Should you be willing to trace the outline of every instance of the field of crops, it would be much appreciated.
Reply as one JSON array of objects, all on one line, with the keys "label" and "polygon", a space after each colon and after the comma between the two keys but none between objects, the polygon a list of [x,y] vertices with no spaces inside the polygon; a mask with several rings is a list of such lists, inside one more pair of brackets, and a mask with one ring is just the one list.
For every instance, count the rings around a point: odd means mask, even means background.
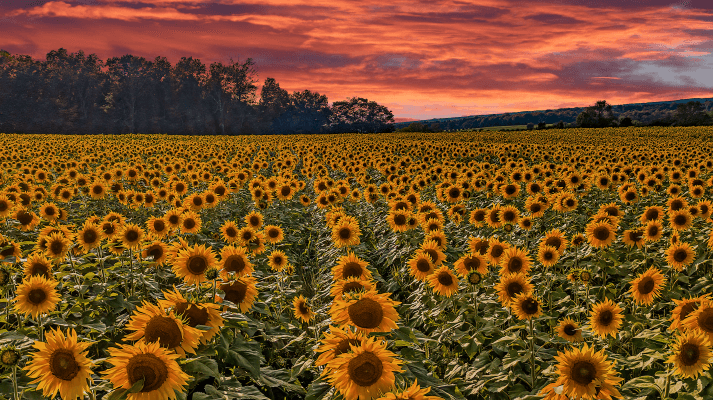
[{"label": "field of crops", "polygon": [[708,368],[713,352],[712,237],[713,128],[617,128],[513,132],[245,137],[0,135],[4,150],[0,157],[0,399],[249,399],[704,399],[713,397],[713,379]]}]

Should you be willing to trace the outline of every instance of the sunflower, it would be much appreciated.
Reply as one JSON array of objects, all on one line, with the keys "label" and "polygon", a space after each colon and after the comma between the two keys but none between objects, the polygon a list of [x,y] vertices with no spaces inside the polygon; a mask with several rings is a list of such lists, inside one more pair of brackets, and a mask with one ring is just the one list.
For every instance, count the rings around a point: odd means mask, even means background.
[{"label": "sunflower", "polygon": [[0,234],[0,248],[6,248],[0,251],[0,260],[4,260],[8,257],[14,257],[17,261],[22,255],[22,251],[20,245],[14,241],[5,239]]},{"label": "sunflower", "polygon": [[668,330],[684,329],[683,322],[691,313],[698,309],[701,303],[709,300],[710,296],[709,294],[703,294],[703,295],[682,300],[672,299],[676,305],[673,311],[670,319],[672,322]]},{"label": "sunflower", "polygon": [[130,249],[134,250],[140,247],[140,244],[145,235],[145,233],[142,228],[135,224],[126,224],[121,231],[119,235],[120,240],[124,248]]},{"label": "sunflower", "polygon": [[156,240],[142,250],[141,256],[143,259],[147,259],[150,257],[154,260],[150,265],[158,267],[163,264],[167,259],[169,250],[167,245],[160,240]]},{"label": "sunflower", "polygon": [[363,340],[366,340],[367,335],[358,331],[354,332],[348,327],[330,326],[329,332],[324,332],[321,343],[315,350],[316,353],[320,353],[314,365],[317,366],[326,366],[321,375],[326,376],[330,375],[331,369],[328,367],[330,362],[340,355],[351,351],[351,346],[360,346]]},{"label": "sunflower", "polygon": [[359,237],[361,233],[359,226],[355,223],[351,221],[346,221],[341,219],[332,229],[332,239],[336,247],[354,246],[360,243]]},{"label": "sunflower", "polygon": [[565,250],[568,244],[567,240],[564,234],[558,229],[553,229],[546,233],[544,237],[540,241],[539,247],[546,245],[551,246],[555,248],[559,254],[562,254]]},{"label": "sunflower", "polygon": [[426,233],[423,240],[425,242],[431,241],[435,241],[438,246],[439,250],[444,251],[447,249],[447,238],[445,234],[442,230],[434,230]]},{"label": "sunflower", "polygon": [[674,372],[684,378],[690,378],[697,379],[699,374],[708,369],[709,369],[711,356],[713,352],[711,348],[711,344],[706,336],[701,331],[687,331],[678,335],[675,342],[672,346],[672,354],[666,362],[674,364]]},{"label": "sunflower", "polygon": [[582,332],[578,325],[575,321],[570,318],[565,318],[561,320],[557,328],[557,332],[558,336],[570,342],[574,342],[574,343],[583,341]]},{"label": "sunflower", "polygon": [[231,282],[227,282],[220,285],[219,289],[225,293],[224,299],[237,305],[242,313],[248,312],[252,306],[258,293],[256,287],[257,282],[255,278],[250,276],[244,276]]},{"label": "sunflower", "polygon": [[709,300],[703,300],[698,307],[698,308],[688,314],[686,318],[682,320],[682,327],[686,329],[700,331],[704,333],[709,341],[713,340],[713,303]]},{"label": "sunflower", "polygon": [[492,228],[498,228],[503,225],[502,221],[500,217],[500,209],[501,211],[500,205],[496,204],[491,207],[487,212],[485,222]]},{"label": "sunflower", "polygon": [[72,400],[83,399],[84,393],[89,390],[91,379],[91,369],[94,365],[87,357],[87,349],[92,343],[78,341],[75,329],[69,329],[66,335],[58,329],[46,333],[45,342],[35,342],[34,346],[37,351],[32,356],[32,361],[23,369],[27,371],[30,378],[37,378],[30,383],[38,383],[37,389],[42,391],[44,396],[52,398],[59,393],[62,399]]},{"label": "sunflower", "polygon": [[16,207],[13,215],[13,219],[15,219],[19,222],[20,226],[18,227],[21,231],[25,231],[25,232],[33,230],[39,223],[40,221],[39,217],[33,212],[26,209],[21,206]]},{"label": "sunflower", "polygon": [[434,266],[439,266],[446,259],[446,255],[440,248],[436,241],[431,240],[429,241],[424,241],[418,251],[424,252],[430,256]]},{"label": "sunflower", "polygon": [[45,237],[46,243],[45,251],[45,255],[49,258],[56,260],[63,259],[68,254],[71,241],[62,233],[58,232],[54,232],[49,235]]},{"label": "sunflower", "polygon": [[53,203],[48,202],[43,204],[40,208],[39,212],[41,217],[46,220],[52,222],[56,221],[59,216],[59,208]]},{"label": "sunflower", "polygon": [[15,203],[11,200],[4,194],[0,192],[0,218],[4,218],[10,216],[12,213],[14,206],[15,208]]},{"label": "sunflower", "polygon": [[470,237],[469,239],[468,246],[471,253],[476,253],[484,256],[488,253],[489,243],[487,239],[479,237]]},{"label": "sunflower", "polygon": [[49,280],[53,275],[52,270],[52,265],[50,261],[40,252],[35,252],[28,256],[24,264],[24,275],[27,279],[32,276],[41,276]]},{"label": "sunflower", "polygon": [[177,256],[173,261],[173,270],[177,277],[183,278],[185,283],[190,285],[202,283],[206,281],[205,274],[207,270],[216,266],[217,261],[211,247],[196,244],[192,247],[180,251]]},{"label": "sunflower", "polygon": [[550,267],[556,264],[559,259],[560,255],[558,251],[552,246],[543,245],[545,246],[540,246],[538,253],[538,260],[542,265],[546,267]]},{"label": "sunflower", "polygon": [[176,229],[180,228],[181,222],[181,210],[174,208],[165,213],[163,217],[165,221],[171,229]]},{"label": "sunflower", "polygon": [[501,208],[499,216],[504,224],[514,224],[518,223],[520,217],[520,213],[518,209],[513,206],[509,205]]},{"label": "sunflower", "polygon": [[122,345],[118,348],[109,349],[109,357],[107,361],[112,367],[102,372],[113,385],[115,390],[122,389],[128,390],[135,384],[143,379],[144,381],[142,388],[138,393],[128,393],[127,400],[153,400],[176,399],[176,391],[185,392],[190,376],[183,372],[176,360],[179,356],[160,346],[159,342],[147,343],[140,342],[134,345]]},{"label": "sunflower", "polygon": [[272,270],[277,272],[284,270],[288,263],[287,257],[283,251],[279,250],[274,250],[268,257],[269,265]]},{"label": "sunflower", "polygon": [[587,225],[586,229],[587,239],[593,247],[600,248],[610,246],[615,238],[614,225],[602,222],[594,222]]},{"label": "sunflower", "polygon": [[511,306],[514,313],[520,320],[530,320],[542,315],[542,310],[540,301],[532,293],[519,293],[511,304]]},{"label": "sunflower", "polygon": [[165,309],[173,309],[176,316],[185,320],[188,326],[195,328],[199,325],[211,327],[210,329],[201,331],[202,335],[199,341],[204,344],[218,334],[221,328],[224,324],[224,320],[220,314],[219,306],[213,303],[200,303],[188,302],[174,287],[173,291],[162,291],[166,300],[158,300],[159,306]]},{"label": "sunflower", "polygon": [[489,245],[488,250],[486,256],[489,262],[493,265],[498,265],[505,254],[506,250],[510,248],[510,244],[506,242],[502,242],[494,237],[489,238]]},{"label": "sunflower", "polygon": [[58,285],[56,281],[37,275],[25,279],[17,288],[16,293],[14,310],[19,313],[25,315],[29,315],[36,319],[41,314],[47,313],[53,311],[60,299],[59,295],[55,288]]},{"label": "sunflower", "polygon": [[308,305],[306,300],[303,295],[301,295],[293,299],[293,308],[295,317],[305,323],[307,323],[314,318],[315,314],[312,310]]},{"label": "sunflower", "polygon": [[683,231],[689,229],[692,224],[693,217],[688,210],[680,210],[669,213],[669,221],[671,228],[679,231]]},{"label": "sunflower", "polygon": [[340,258],[337,265],[332,268],[332,272],[334,280],[343,279],[347,279],[351,277],[357,277],[361,279],[366,279],[370,280],[372,276],[371,272],[366,268],[368,263],[362,260],[352,252],[348,252],[348,254]]},{"label": "sunflower", "polygon": [[396,321],[399,320],[399,315],[394,307],[401,303],[390,299],[390,293],[379,293],[374,290],[366,292],[356,292],[348,296],[344,299],[335,298],[330,312],[332,320],[337,324],[354,326],[358,330],[365,333],[376,332],[389,332],[394,329],[397,329]]},{"label": "sunflower", "polygon": [[590,317],[591,328],[595,334],[604,338],[609,335],[616,336],[617,333],[622,324],[623,316],[622,309],[608,298],[606,301],[597,303],[593,306]]},{"label": "sunflower", "polygon": [[182,233],[190,233],[194,234],[201,230],[200,229],[202,224],[201,219],[198,214],[193,211],[187,211],[182,213],[180,219],[180,228]]},{"label": "sunflower", "polygon": [[97,225],[86,220],[81,230],[77,233],[76,237],[78,242],[83,248],[85,252],[89,252],[92,249],[97,247],[101,245],[101,240],[105,237],[104,233],[101,228]]},{"label": "sunflower", "polygon": [[624,230],[622,238],[624,243],[629,247],[636,247],[641,250],[645,242],[645,238],[642,229],[638,228],[640,229]]},{"label": "sunflower", "polygon": [[183,357],[188,353],[195,354],[195,349],[198,345],[201,335],[201,331],[184,323],[176,315],[175,311],[168,312],[162,307],[144,301],[142,305],[135,309],[126,327],[127,330],[135,332],[126,335],[124,339],[148,343],[159,342],[162,347],[174,351]]},{"label": "sunflower", "polygon": [[262,254],[265,250],[265,240],[263,232],[259,231],[260,232],[256,232],[251,240],[246,242],[245,245],[246,249],[250,251],[252,255],[257,255]]},{"label": "sunflower", "polygon": [[682,271],[684,267],[685,267],[692,263],[694,259],[695,252],[688,243],[678,241],[678,242],[671,245],[666,251],[666,261],[673,267],[678,271]]},{"label": "sunflower", "polygon": [[261,213],[256,211],[252,211],[244,217],[244,220],[247,225],[248,226],[256,230],[260,229],[262,227],[264,218],[262,214]]},{"label": "sunflower", "polygon": [[662,236],[663,232],[663,228],[661,220],[649,220],[646,224],[644,228],[644,236],[646,241],[651,242],[658,241]]},{"label": "sunflower", "polygon": [[101,181],[96,181],[91,184],[89,188],[89,192],[88,192],[92,199],[96,200],[100,200],[106,197],[107,191],[107,186]]},{"label": "sunflower", "polygon": [[646,224],[648,221],[652,221],[657,220],[663,218],[664,214],[664,209],[659,206],[650,206],[646,208],[646,209],[639,218],[639,220],[642,224]]},{"label": "sunflower", "polygon": [[520,273],[529,274],[531,261],[527,253],[527,252],[515,247],[511,247],[505,251],[505,253],[500,261],[501,270],[500,271],[500,275],[505,275],[511,273]]},{"label": "sunflower", "polygon": [[221,250],[221,259],[219,266],[223,280],[227,281],[229,277],[229,273],[234,273],[238,277],[247,276],[253,273],[253,264],[250,262],[245,248],[241,247],[225,246]]},{"label": "sunflower", "polygon": [[447,266],[443,265],[428,276],[427,280],[429,284],[437,294],[450,297],[458,291],[458,279],[456,276]]},{"label": "sunflower", "polygon": [[350,277],[346,279],[339,279],[334,282],[330,291],[330,294],[334,297],[340,298],[344,295],[346,295],[352,292],[361,291],[370,291],[373,287],[373,282],[369,279],[364,279],[357,277]]},{"label": "sunflower", "polygon": [[274,225],[268,225],[263,228],[263,230],[267,243],[276,244],[280,242],[284,239],[284,234],[282,228],[278,226]]},{"label": "sunflower", "polygon": [[522,230],[530,230],[533,226],[533,224],[532,217],[528,216],[524,216],[519,219],[518,224]]},{"label": "sunflower", "polygon": [[479,272],[482,276],[488,272],[487,263],[484,257],[478,253],[467,253],[459,258],[455,263],[456,270],[461,276],[465,277],[470,273],[474,271]]},{"label": "sunflower", "polygon": [[478,208],[472,211],[471,210],[470,216],[468,222],[475,226],[476,227],[480,227],[484,223],[486,216],[486,214],[488,210],[484,208]]},{"label": "sunflower", "polygon": [[430,255],[423,250],[419,250],[409,259],[408,263],[410,268],[410,274],[415,278],[421,281],[425,282],[427,278],[434,270],[435,266]]},{"label": "sunflower", "polygon": [[622,397],[616,388],[622,380],[613,369],[615,363],[610,362],[603,350],[596,352],[585,343],[582,349],[573,348],[564,352],[559,352],[555,358],[558,362],[557,367],[559,377],[555,383],[556,386],[563,386],[563,394],[571,398],[592,400],[601,398],[609,399],[613,396]]},{"label": "sunflower", "polygon": [[652,305],[655,298],[659,297],[661,291],[666,281],[666,279],[662,273],[655,267],[650,267],[649,269],[631,282],[632,287],[631,287],[630,291],[636,303],[640,305]]},{"label": "sunflower", "polygon": [[417,383],[417,379],[416,378],[411,386],[400,391],[386,393],[383,397],[378,398],[377,400],[441,400],[441,397],[435,396],[427,396],[431,389],[431,387],[423,388]]},{"label": "sunflower", "polygon": [[329,362],[329,368],[334,372],[327,377],[331,385],[341,393],[345,400],[370,399],[382,392],[386,392],[393,387],[395,380],[394,372],[404,372],[399,366],[403,362],[397,359],[394,353],[386,349],[387,342],[372,337],[362,341],[359,345],[353,347],[353,352],[342,353]]},{"label": "sunflower", "polygon": [[499,283],[497,284],[495,288],[498,292],[499,300],[503,306],[507,307],[512,303],[519,294],[528,294],[532,293],[533,287],[526,275],[521,273],[511,274],[501,276]]},{"label": "sunflower", "polygon": [[153,234],[157,238],[163,238],[168,235],[170,227],[166,222],[164,217],[154,217],[147,220],[146,225],[149,232]]}]

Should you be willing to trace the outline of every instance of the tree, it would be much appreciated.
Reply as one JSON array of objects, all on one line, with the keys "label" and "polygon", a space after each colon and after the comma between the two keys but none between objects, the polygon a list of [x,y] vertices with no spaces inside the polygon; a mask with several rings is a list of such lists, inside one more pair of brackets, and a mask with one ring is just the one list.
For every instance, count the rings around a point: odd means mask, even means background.
[{"label": "tree", "polygon": [[612,105],[607,104],[605,100],[596,101],[595,105],[588,107],[577,116],[576,122],[579,127],[604,127],[611,126],[615,118],[612,112]]},{"label": "tree", "polygon": [[392,112],[387,108],[367,99],[354,97],[345,101],[334,102],[332,106],[332,113],[329,120],[330,129],[334,132],[342,133],[349,132],[357,132],[361,133],[372,132],[390,132],[394,130],[393,125],[394,121]]},{"label": "tree", "polygon": [[254,63],[249,57],[244,64],[231,60],[227,66],[219,62],[210,64],[210,71],[205,84],[206,93],[213,106],[213,112],[217,130],[222,135],[226,134],[227,115],[232,112],[231,122],[235,123],[234,132],[238,133],[244,131],[246,121],[252,110],[251,106],[255,102],[256,82],[254,76],[256,72],[253,67]]},{"label": "tree", "polygon": [[290,107],[290,97],[288,92],[280,87],[274,78],[266,78],[262,88],[259,104],[261,120],[261,125],[263,129],[267,130],[271,133],[280,133],[276,126],[272,126],[273,121],[285,112]]},{"label": "tree", "polygon": [[207,80],[206,71],[206,66],[198,59],[182,57],[176,64],[172,71],[173,77],[172,81],[174,94],[174,105],[173,110],[174,120],[177,125],[174,130],[182,133],[193,134],[206,132],[206,124],[208,111],[203,94],[203,83]]},{"label": "tree", "polygon": [[112,114],[114,122],[120,124],[120,131],[123,132],[136,133],[139,116],[144,116],[142,110],[146,110],[151,104],[154,99],[149,91],[149,87],[151,78],[150,73],[152,66],[145,58],[128,55],[107,59],[108,74],[112,90],[106,95],[106,105],[103,110]]},{"label": "tree", "polygon": [[539,122],[538,125],[538,130],[541,130],[546,128],[546,123],[544,122]]},{"label": "tree", "polygon": [[675,112],[675,122],[676,126],[693,126],[708,125],[713,122],[709,114],[707,114],[705,109],[699,101],[690,101],[684,104],[679,104]]},{"label": "tree", "polygon": [[631,118],[629,117],[625,117],[621,119],[619,125],[621,127],[629,127],[633,125],[633,122]]},{"label": "tree", "polygon": [[527,128],[527,130],[532,130],[534,127],[534,123],[530,122],[528,122],[526,126]]}]

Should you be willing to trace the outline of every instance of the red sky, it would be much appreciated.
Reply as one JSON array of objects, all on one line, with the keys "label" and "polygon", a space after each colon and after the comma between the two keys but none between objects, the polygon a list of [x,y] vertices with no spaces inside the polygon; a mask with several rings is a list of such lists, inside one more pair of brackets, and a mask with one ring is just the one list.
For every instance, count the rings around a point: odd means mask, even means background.
[{"label": "red sky", "polygon": [[330,103],[358,95],[388,107],[397,118],[432,118],[586,106],[604,98],[611,104],[671,100],[695,97],[713,97],[713,0],[477,0],[469,1],[397,0],[315,0],[193,1],[189,0],[127,1],[97,0],[64,1],[1,0],[0,5],[0,49],[44,60],[48,52],[62,47],[72,53],[80,50],[98,55],[102,60],[130,53],[150,60],[163,55],[174,65],[182,56],[198,58],[206,65],[218,61],[254,59],[260,87],[267,77],[275,78],[281,87],[291,92],[308,89],[328,96]]}]

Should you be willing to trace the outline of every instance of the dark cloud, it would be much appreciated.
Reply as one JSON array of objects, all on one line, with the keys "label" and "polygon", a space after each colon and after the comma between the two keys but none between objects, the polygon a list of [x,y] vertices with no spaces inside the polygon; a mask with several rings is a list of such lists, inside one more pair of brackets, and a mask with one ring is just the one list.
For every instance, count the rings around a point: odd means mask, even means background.
[{"label": "dark cloud", "polygon": [[[269,70],[276,69],[284,71],[288,71],[292,69],[305,69],[309,70],[319,68],[341,68],[352,65],[359,65],[362,61],[363,57],[351,57],[345,54],[337,54],[327,53],[303,49],[288,50],[278,49],[270,49],[255,47],[240,47],[240,53],[246,55],[239,57],[243,60],[249,57],[254,61],[257,69],[261,70],[264,68]],[[215,46],[207,46],[210,53],[222,55],[226,59],[230,57],[237,61],[234,47]]]},{"label": "dark cloud", "polygon": [[577,24],[584,23],[584,21],[566,16],[557,14],[540,13],[530,16],[525,17],[526,20],[532,20],[548,24],[562,25],[567,24]]}]

